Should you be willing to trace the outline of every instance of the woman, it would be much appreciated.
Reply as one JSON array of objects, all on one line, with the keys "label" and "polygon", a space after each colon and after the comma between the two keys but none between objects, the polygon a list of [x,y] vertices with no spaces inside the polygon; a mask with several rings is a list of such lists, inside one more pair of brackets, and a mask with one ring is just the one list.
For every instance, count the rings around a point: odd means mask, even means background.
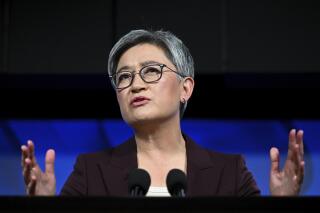
[{"label": "woman", "polygon": [[[123,119],[134,129],[134,137],[114,148],[97,153],[82,155],[78,157],[73,171],[61,191],[61,195],[97,195],[128,196],[128,173],[136,168],[146,169],[151,177],[151,186],[147,195],[169,196],[166,186],[166,176],[171,169],[177,168],[185,172],[187,176],[188,196],[206,196],[217,195],[250,196],[259,195],[260,192],[251,174],[247,169],[243,159],[238,155],[229,155],[218,153],[201,148],[181,131],[180,120],[193,91],[194,85],[194,73],[193,60],[186,46],[170,32],[158,31],[134,30],[120,39],[111,50],[108,63],[108,70],[112,84],[115,90]],[[291,130],[289,134],[289,147],[288,156],[283,170],[279,171],[279,152],[275,147],[270,150],[271,165],[270,178],[270,190],[272,195],[298,195],[304,174],[303,145],[303,132]],[[55,186],[54,163],[55,155],[54,150],[48,150],[45,159],[46,165],[45,172],[41,172],[34,155],[34,144],[29,140],[27,145],[22,147],[22,161],[23,171],[28,195],[55,195]]]}]

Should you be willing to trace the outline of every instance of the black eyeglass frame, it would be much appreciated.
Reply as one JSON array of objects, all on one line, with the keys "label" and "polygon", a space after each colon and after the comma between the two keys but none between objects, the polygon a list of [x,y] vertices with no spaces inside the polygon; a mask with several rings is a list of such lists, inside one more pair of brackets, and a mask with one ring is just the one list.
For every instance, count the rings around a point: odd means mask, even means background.
[{"label": "black eyeglass frame", "polygon": [[[167,72],[169,71],[173,72],[183,78],[187,77],[177,71],[174,70],[167,66],[168,65],[162,64],[151,64],[143,67],[138,71],[140,72],[132,71],[125,71],[123,72],[130,73],[132,77],[131,80],[131,81],[128,86],[122,87],[121,88],[117,87],[115,82],[114,77],[118,74],[116,73],[109,75],[109,77],[111,81],[113,87],[117,90],[122,90],[127,88],[131,86],[134,80],[136,74],[139,74],[140,78],[146,83],[154,83],[158,81],[162,78],[163,72]],[[148,67],[152,67],[150,66],[159,66],[161,72],[159,78],[155,80],[150,81],[146,81],[143,77],[141,73],[142,70]],[[168,68],[170,70],[163,70],[164,67]]]}]

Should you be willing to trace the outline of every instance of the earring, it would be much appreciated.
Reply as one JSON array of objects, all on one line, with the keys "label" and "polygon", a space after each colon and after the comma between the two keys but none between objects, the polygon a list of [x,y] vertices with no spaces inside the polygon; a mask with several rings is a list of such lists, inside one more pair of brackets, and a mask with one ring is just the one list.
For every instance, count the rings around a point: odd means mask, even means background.
[{"label": "earring", "polygon": [[181,102],[184,103],[182,104],[186,103],[185,97],[184,99],[183,97]]}]

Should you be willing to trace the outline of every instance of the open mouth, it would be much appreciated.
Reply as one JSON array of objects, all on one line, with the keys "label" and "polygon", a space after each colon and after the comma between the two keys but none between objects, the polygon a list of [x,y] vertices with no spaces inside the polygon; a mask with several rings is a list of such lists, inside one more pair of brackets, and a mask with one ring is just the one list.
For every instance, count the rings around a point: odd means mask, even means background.
[{"label": "open mouth", "polygon": [[135,98],[131,101],[131,105],[135,107],[140,106],[147,104],[147,103],[151,100],[145,97],[137,97]]}]

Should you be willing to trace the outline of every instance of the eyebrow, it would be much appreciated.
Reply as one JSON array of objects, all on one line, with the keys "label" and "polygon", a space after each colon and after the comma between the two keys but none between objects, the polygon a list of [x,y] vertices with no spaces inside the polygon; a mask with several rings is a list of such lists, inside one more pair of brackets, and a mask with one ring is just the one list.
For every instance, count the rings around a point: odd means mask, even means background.
[{"label": "eyebrow", "polygon": [[148,61],[147,61],[140,63],[140,66],[143,66],[141,67],[151,65],[161,64],[161,63],[154,61],[150,60]]},{"label": "eyebrow", "polygon": [[[156,61],[151,60],[147,60],[149,61],[145,61],[138,64],[142,67],[150,65],[162,64]],[[126,70],[133,69],[133,66],[125,66],[121,67],[118,71],[117,69],[116,73],[123,71],[121,70]]]}]

